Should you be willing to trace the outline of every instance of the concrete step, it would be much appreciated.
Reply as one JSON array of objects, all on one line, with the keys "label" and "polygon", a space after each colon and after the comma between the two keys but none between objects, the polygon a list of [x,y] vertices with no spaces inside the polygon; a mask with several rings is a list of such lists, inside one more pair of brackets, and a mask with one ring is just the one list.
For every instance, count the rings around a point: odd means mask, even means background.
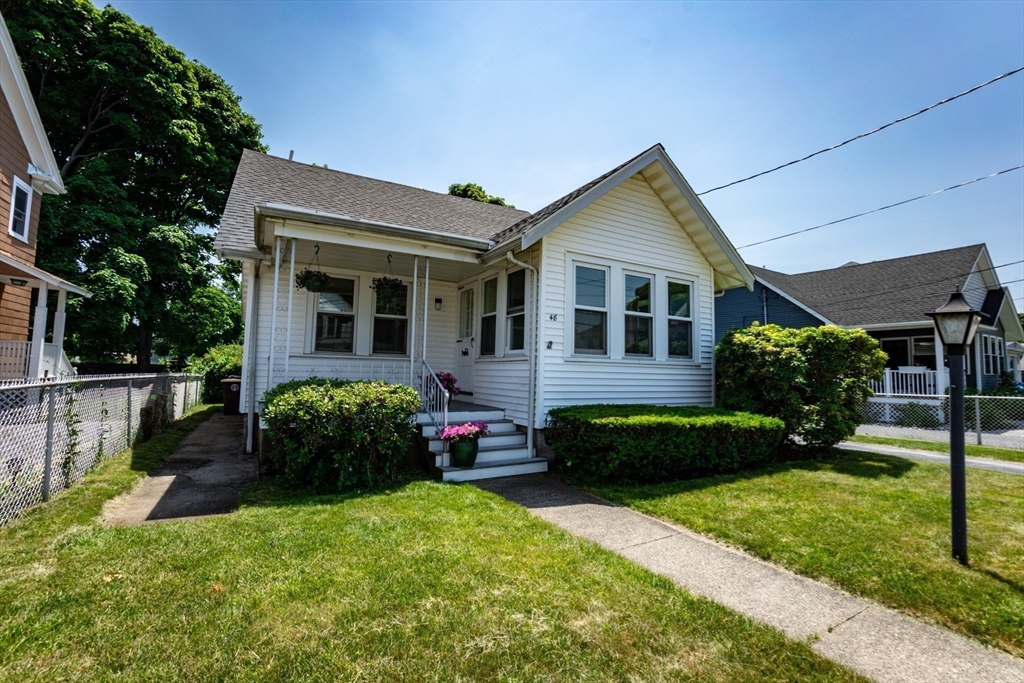
[{"label": "concrete step", "polygon": [[463,469],[452,467],[445,467],[439,468],[442,476],[442,481],[451,482],[459,482],[545,472],[548,468],[548,462],[545,458],[529,457],[511,459],[486,462],[477,461],[473,468]]},{"label": "concrete step", "polygon": [[[493,421],[500,421],[505,419],[504,410],[498,409],[494,410],[468,411],[448,412],[448,424],[454,424],[472,421],[488,422]],[[417,413],[417,424],[423,425],[427,425],[431,424],[431,420],[430,415],[424,412]]]},{"label": "concrete step", "polygon": [[[528,458],[531,457],[524,444],[520,446],[509,446],[481,447],[478,451],[477,460],[477,464],[504,460]],[[435,466],[441,467],[443,454],[440,452],[435,452]]]},{"label": "concrete step", "polygon": [[[479,439],[480,450],[498,447],[521,447],[526,445],[526,432],[510,431],[506,432],[495,433]],[[440,439],[433,438],[428,440],[428,449],[433,452],[438,453],[442,453],[444,444]]]},{"label": "concrete step", "polygon": [[[499,420],[490,420],[486,421],[490,434],[505,434],[516,431],[516,425],[510,420],[501,419]],[[436,436],[436,430],[432,424],[421,425],[422,435],[426,438],[431,439]],[[449,425],[461,423],[449,420]]]}]

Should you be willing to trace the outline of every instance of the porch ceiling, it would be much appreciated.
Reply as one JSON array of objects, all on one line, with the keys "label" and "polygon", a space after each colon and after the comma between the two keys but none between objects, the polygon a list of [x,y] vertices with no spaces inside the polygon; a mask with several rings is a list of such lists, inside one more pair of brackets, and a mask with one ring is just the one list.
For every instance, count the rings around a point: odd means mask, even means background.
[{"label": "porch ceiling", "polygon": [[[414,255],[367,248],[326,243],[320,243],[319,262],[323,267],[376,272],[383,273],[388,264],[387,255],[392,254],[391,267],[395,275],[401,277],[412,277],[414,265]],[[430,257],[430,280],[458,282],[478,274],[485,268],[481,265],[448,260],[436,257]],[[314,259],[314,241],[298,239],[296,243],[296,272],[306,268]],[[291,250],[285,249],[286,241],[282,239],[282,270],[287,272]],[[425,265],[424,257],[419,258],[419,276],[423,277]]]}]

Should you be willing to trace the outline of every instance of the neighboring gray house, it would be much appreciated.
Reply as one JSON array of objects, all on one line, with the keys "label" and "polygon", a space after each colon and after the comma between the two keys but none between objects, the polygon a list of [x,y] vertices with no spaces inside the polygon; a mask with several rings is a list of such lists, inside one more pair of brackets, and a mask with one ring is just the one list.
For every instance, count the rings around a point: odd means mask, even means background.
[{"label": "neighboring gray house", "polygon": [[966,359],[967,385],[981,390],[997,387],[1003,372],[1019,373],[1019,355],[1007,352],[1006,343],[1024,341],[1024,332],[1008,291],[1001,286],[985,244],[980,244],[862,264],[851,262],[837,268],[790,275],[750,266],[755,278],[754,290],[732,289],[715,296],[716,342],[730,329],[747,326],[756,321],[791,327],[826,325],[863,329],[880,341],[882,348],[889,356],[884,381],[874,388],[880,393],[915,394],[943,394],[948,386],[948,370],[942,356],[941,343],[927,314],[945,303],[958,286],[972,306],[983,313],[983,319]]},{"label": "neighboring gray house", "polygon": [[[244,358],[242,410],[252,418],[261,411],[264,392],[283,381],[316,375],[352,379],[378,378],[418,388],[426,406],[419,419],[432,450],[441,450],[435,434],[445,421],[486,420],[494,434],[483,439],[476,468],[454,471],[439,452],[434,462],[445,479],[471,479],[543,471],[548,464],[533,451],[534,432],[552,407],[583,403],[646,403],[668,405],[714,405],[714,292],[753,285],[752,274],[662,147],[657,144],[533,214],[246,151],[242,155],[216,240],[218,254],[243,263]],[[464,393],[448,414],[440,404],[437,373],[454,372]],[[294,275],[309,266],[331,276],[326,292],[295,289]],[[400,281],[382,297],[372,286],[383,274]]]}]

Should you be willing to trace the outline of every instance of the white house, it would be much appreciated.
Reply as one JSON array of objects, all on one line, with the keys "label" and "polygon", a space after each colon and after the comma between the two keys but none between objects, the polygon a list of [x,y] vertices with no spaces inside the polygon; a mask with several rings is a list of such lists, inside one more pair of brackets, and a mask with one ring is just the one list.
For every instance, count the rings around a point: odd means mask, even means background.
[{"label": "white house", "polygon": [[[533,214],[299,163],[250,151],[243,153],[215,244],[221,257],[242,260],[245,339],[242,410],[250,416],[248,448],[254,447],[254,427],[265,389],[286,380],[314,376],[385,380],[409,384],[419,389],[426,405],[419,421],[428,440],[445,423],[483,418],[493,426],[473,470],[450,469],[436,439],[429,441],[444,479],[470,479],[546,470],[547,460],[535,457],[534,440],[552,407],[583,403],[645,403],[669,405],[712,405],[714,401],[714,294],[728,288],[753,286],[752,274],[660,144],[656,145]],[[295,274],[308,267],[331,275],[327,291],[315,293],[295,287]],[[436,373],[456,374],[462,394],[447,412]],[[403,281],[391,298],[376,296],[372,280],[387,274]]]}]

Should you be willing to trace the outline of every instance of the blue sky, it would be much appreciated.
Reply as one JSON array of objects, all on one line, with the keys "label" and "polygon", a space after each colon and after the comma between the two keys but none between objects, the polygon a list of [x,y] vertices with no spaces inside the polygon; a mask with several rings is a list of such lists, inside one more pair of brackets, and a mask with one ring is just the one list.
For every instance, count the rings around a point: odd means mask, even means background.
[{"label": "blue sky", "polygon": [[[261,124],[272,153],[351,172],[444,192],[450,183],[471,181],[529,211],[541,207],[658,141],[662,143],[697,192],[771,167],[868,130],[1024,64],[1024,2],[904,3],[390,3],[113,0],[112,4],[226,78]],[[1019,74],[906,123],[789,169],[702,198],[735,245],[740,245],[850,215],[1024,163],[1024,74]],[[996,264],[1024,259],[1024,172],[1019,171],[879,214],[740,252],[750,263],[786,272],[801,272],[987,241]],[[1024,264],[998,270],[1003,282],[1024,278]],[[1020,310],[1024,283],[1010,284]]]}]

